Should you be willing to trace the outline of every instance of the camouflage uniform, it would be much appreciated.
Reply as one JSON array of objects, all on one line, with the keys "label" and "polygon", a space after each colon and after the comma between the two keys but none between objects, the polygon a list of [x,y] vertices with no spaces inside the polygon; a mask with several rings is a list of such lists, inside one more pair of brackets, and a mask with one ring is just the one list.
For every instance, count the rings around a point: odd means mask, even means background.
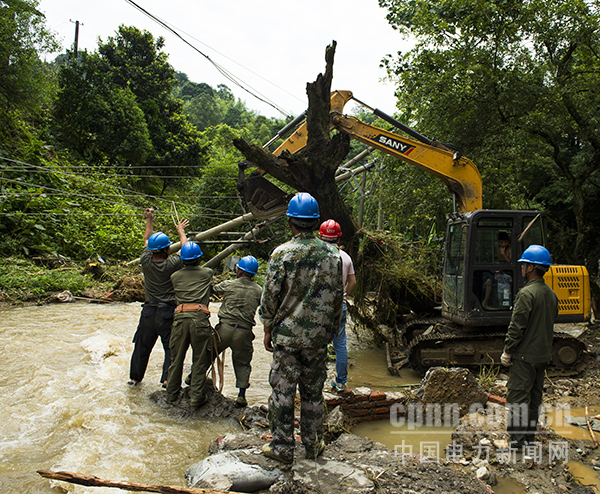
[{"label": "camouflage uniform", "polygon": [[[204,402],[204,388],[206,376],[206,372],[212,361],[210,353],[211,335],[212,330],[209,320],[209,314],[202,312],[180,312],[175,314],[170,340],[172,357],[172,362],[168,372],[167,393],[167,400],[172,402],[177,399],[181,388],[183,365],[188,348],[192,345],[192,372],[189,392],[191,405],[195,406]],[[210,295],[210,283],[213,273],[212,269],[188,265],[173,274],[171,278],[177,299],[178,304],[191,303],[197,303],[208,306]]]},{"label": "camouflage uniform", "polygon": [[508,427],[511,440],[519,445],[526,441],[533,441],[539,417],[539,409],[542,404],[543,388],[546,367],[552,359],[553,325],[558,313],[558,298],[551,288],[547,286],[542,277],[530,281],[520,290],[515,299],[515,305],[505,341],[505,352],[512,355],[512,363],[507,387]]},{"label": "camouflage uniform", "polygon": [[220,340],[218,346],[218,353],[222,353],[227,348],[231,348],[237,388],[245,389],[249,387],[249,379],[251,371],[251,362],[253,354],[253,347],[252,343],[255,337],[252,329],[255,323],[255,314],[260,301],[262,290],[260,286],[247,276],[243,275],[234,280],[227,280],[213,286],[213,293],[224,297],[219,312],[219,323],[216,328]]},{"label": "camouflage uniform", "polygon": [[313,233],[301,233],[274,250],[268,263],[259,314],[265,325],[272,327],[273,359],[270,374],[272,392],[269,402],[269,416],[273,440],[270,446],[279,457],[293,459],[294,442],[294,401],[298,385],[301,401],[301,436],[307,455],[314,453],[315,447],[323,438],[324,405],[322,391],[326,376],[327,347],[339,325],[343,300],[342,263],[338,248],[314,237]]}]

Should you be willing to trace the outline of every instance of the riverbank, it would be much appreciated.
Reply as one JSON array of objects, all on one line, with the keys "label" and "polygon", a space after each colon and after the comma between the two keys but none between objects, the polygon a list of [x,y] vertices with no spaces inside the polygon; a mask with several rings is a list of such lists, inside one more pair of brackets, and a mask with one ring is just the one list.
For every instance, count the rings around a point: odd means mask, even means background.
[{"label": "riverbank", "polygon": [[106,302],[126,302],[143,301],[144,295],[140,266],[128,266],[124,263],[109,263],[98,260],[88,260],[84,262],[73,261],[59,256],[26,259],[22,257],[10,257],[0,261],[0,307],[19,307],[59,302],[58,294],[67,291],[74,297],[78,297],[83,300],[102,300]]}]

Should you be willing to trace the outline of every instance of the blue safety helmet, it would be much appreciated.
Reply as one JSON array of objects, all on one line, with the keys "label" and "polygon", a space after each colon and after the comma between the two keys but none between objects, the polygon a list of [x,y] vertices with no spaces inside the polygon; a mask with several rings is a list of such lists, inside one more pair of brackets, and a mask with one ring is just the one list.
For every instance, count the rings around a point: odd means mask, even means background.
[{"label": "blue safety helmet", "polygon": [[521,258],[516,262],[521,262],[546,266],[552,265],[552,260],[549,251],[545,247],[538,245],[530,245],[523,253]]},{"label": "blue safety helmet", "polygon": [[154,251],[158,251],[170,246],[172,243],[169,239],[167,235],[162,232],[158,232],[151,235],[148,241],[147,246],[149,250]]},{"label": "blue safety helmet", "polygon": [[236,264],[236,268],[238,268],[248,273],[253,275],[257,274],[258,270],[258,262],[256,258],[250,255],[240,258],[240,261]]},{"label": "blue safety helmet", "polygon": [[200,247],[197,243],[189,241],[184,244],[181,249],[180,254],[180,258],[185,261],[193,260],[200,258],[203,254]]},{"label": "blue safety helmet", "polygon": [[309,193],[301,192],[297,194],[289,201],[287,213],[286,213],[288,217],[311,219],[316,219],[320,217],[318,203]]}]

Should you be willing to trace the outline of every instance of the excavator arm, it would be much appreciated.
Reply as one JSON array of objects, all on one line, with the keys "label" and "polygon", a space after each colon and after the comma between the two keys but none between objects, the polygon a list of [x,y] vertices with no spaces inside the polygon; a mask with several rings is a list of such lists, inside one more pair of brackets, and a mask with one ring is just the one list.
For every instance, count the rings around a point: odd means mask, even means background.
[{"label": "excavator arm", "polygon": [[[456,199],[461,212],[469,212],[482,209],[482,181],[479,171],[472,161],[437,141],[431,140],[377,109],[373,109],[364,103],[354,98],[351,91],[332,91],[330,102],[330,130],[336,130],[347,133],[350,137],[410,164],[418,167],[442,179]],[[249,178],[244,179],[245,161],[240,166],[240,178],[238,187],[242,193],[251,211],[258,217],[267,217],[280,206],[286,202],[284,192],[264,178],[264,170],[256,169]],[[276,136],[263,146],[265,148],[297,126],[293,133],[272,153],[279,157],[285,150],[294,155],[306,146],[308,137],[305,112],[281,129]],[[344,107],[349,100],[354,100],[370,110],[379,117],[408,134],[411,138],[400,136],[392,132],[363,122],[358,119],[343,114]]]},{"label": "excavator arm", "polygon": [[[330,129],[336,129],[346,133],[351,137],[405,162],[414,165],[442,179],[449,189],[455,196],[462,213],[482,209],[482,181],[479,171],[472,161],[438,142],[430,140],[377,109],[372,109],[365,104],[354,98],[351,91],[333,91],[331,95],[330,114]],[[372,111],[378,116],[391,123],[415,138],[407,138],[343,114],[344,104],[353,99]],[[307,131],[305,121],[272,153],[278,157],[284,150],[293,154],[305,147],[307,142]],[[283,128],[278,135],[285,133]],[[285,127],[290,128],[292,123]]]},{"label": "excavator arm", "polygon": [[442,179],[452,193],[456,196],[458,204],[462,212],[467,212],[482,209],[482,181],[479,171],[472,161],[456,152],[452,151],[439,143],[431,144],[426,144],[409,138],[401,137],[394,133],[363,122],[356,118],[347,116],[333,110],[330,114],[332,124],[337,130],[347,133],[350,137],[382,151],[387,154],[420,168]]}]

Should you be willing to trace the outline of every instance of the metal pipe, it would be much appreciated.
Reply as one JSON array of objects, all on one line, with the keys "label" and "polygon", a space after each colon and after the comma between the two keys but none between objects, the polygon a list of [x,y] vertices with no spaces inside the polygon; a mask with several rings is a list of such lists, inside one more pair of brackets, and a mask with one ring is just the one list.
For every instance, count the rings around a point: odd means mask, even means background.
[{"label": "metal pipe", "polygon": [[[193,237],[192,241],[200,241],[240,225],[250,220],[255,218],[253,213],[250,212],[235,218],[234,219],[199,233]],[[287,210],[287,206],[285,206],[273,211],[269,218],[280,218]],[[170,247],[170,254],[180,250],[181,246],[181,242],[175,242]],[[126,266],[140,262],[140,257],[126,263]]]},{"label": "metal pipe", "polygon": [[[230,245],[218,254],[212,258],[203,265],[204,267],[213,268],[217,266],[220,262],[237,249],[239,245],[237,243]],[[238,243],[244,241],[248,241],[252,239],[262,231],[266,227],[280,218],[279,218],[274,218],[267,221],[258,225],[238,240]]]}]

